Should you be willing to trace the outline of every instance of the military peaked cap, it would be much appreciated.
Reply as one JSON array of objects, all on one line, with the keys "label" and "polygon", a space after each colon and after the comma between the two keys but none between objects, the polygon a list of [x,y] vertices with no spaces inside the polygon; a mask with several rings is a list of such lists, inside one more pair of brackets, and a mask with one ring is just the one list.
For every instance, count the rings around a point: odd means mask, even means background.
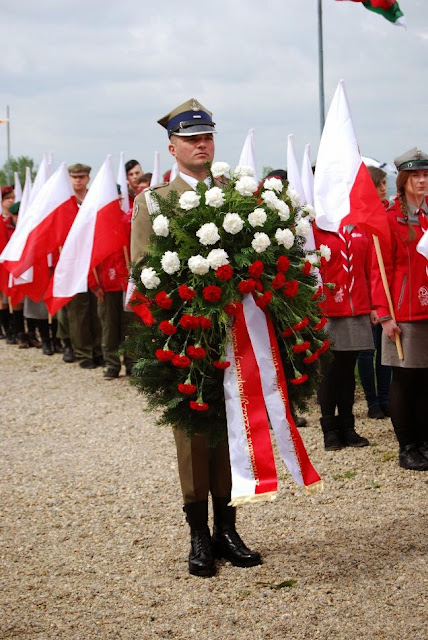
[{"label": "military peaked cap", "polygon": [[168,136],[174,135],[181,136],[191,136],[206,133],[216,133],[215,124],[212,120],[212,113],[199,103],[196,99],[192,98],[174,109],[168,114],[157,121],[160,125],[167,129]]}]

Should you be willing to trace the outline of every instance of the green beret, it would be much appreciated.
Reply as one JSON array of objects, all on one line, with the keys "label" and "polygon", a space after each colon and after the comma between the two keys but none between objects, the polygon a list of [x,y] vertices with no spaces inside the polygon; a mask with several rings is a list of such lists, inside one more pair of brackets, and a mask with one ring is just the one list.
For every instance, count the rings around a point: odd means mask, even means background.
[{"label": "green beret", "polygon": [[85,173],[89,175],[91,171],[91,167],[87,165],[79,163],[76,163],[76,164],[69,166],[68,169],[70,175],[77,173]]},{"label": "green beret", "polygon": [[418,148],[415,147],[400,156],[394,159],[394,163],[399,171],[412,171],[428,169],[428,155],[424,153]]}]

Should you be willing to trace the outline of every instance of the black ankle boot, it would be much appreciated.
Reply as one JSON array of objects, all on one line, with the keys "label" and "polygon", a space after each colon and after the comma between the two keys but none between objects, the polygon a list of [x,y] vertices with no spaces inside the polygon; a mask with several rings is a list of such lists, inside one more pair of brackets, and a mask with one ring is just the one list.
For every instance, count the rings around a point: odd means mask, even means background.
[{"label": "black ankle boot", "polygon": [[229,498],[221,498],[213,497],[214,521],[214,525],[212,543],[214,554],[218,559],[223,558],[231,562],[234,566],[245,567],[250,567],[262,564],[262,560],[259,553],[251,550],[247,547],[240,537],[235,528],[236,508],[228,506]]},{"label": "black ankle boot", "polygon": [[331,451],[343,449],[344,445],[341,439],[339,434],[337,416],[324,416],[320,418],[320,422],[323,433],[324,439],[324,447],[326,451]]},{"label": "black ankle boot", "polygon": [[410,444],[400,448],[399,459],[399,466],[405,469],[412,470],[423,471],[428,470],[428,461],[422,453],[415,444]]},{"label": "black ankle boot", "polygon": [[340,434],[345,446],[354,447],[364,447],[369,445],[368,439],[359,435],[355,430],[355,418],[352,414],[344,417],[339,415],[339,424]]},{"label": "black ankle boot", "polygon": [[210,577],[215,575],[216,569],[213,553],[210,532],[208,526],[208,500],[185,504],[183,509],[186,514],[186,520],[190,526],[191,534],[191,547],[189,555],[189,574],[201,577]]}]

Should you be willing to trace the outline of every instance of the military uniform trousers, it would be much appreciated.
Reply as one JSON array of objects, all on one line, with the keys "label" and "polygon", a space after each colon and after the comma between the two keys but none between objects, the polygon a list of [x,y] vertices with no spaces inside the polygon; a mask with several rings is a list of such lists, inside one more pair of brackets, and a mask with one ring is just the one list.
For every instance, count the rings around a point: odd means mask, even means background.
[{"label": "military uniform trousers", "polygon": [[[104,292],[104,302],[98,301],[98,313],[102,327],[102,351],[106,366],[119,372],[121,367],[121,361],[118,352],[128,332],[129,327],[131,323],[135,318],[135,314],[124,310],[124,296],[123,291]],[[133,361],[128,354],[124,353],[124,363],[127,369],[132,367]]]},{"label": "military uniform trousers", "polygon": [[207,437],[200,433],[190,438],[183,430],[173,428],[176,445],[179,475],[183,497],[184,504],[207,500],[210,492],[215,497],[230,498],[231,492],[231,475],[228,442],[223,442],[213,447],[209,447]]},{"label": "military uniform trousers", "polygon": [[101,323],[98,316],[97,309],[97,298],[91,291],[76,294],[68,304],[68,311],[70,335],[71,342],[75,353],[76,359],[80,360],[87,359],[101,358],[102,354],[101,343]]}]

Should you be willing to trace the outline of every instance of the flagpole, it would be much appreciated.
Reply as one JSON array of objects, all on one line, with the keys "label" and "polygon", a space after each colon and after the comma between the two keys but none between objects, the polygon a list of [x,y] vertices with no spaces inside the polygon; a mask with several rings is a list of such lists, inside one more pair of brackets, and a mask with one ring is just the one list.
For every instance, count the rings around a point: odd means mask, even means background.
[{"label": "flagpole", "polygon": [[10,111],[9,106],[8,104],[6,108],[7,128],[7,183],[11,185],[11,176],[10,155]]},{"label": "flagpole", "polygon": [[322,16],[322,0],[318,0],[318,34],[319,78],[319,99],[320,121],[320,133],[322,133],[324,127],[325,117],[325,109],[324,86],[324,76],[323,53],[323,39]]}]

